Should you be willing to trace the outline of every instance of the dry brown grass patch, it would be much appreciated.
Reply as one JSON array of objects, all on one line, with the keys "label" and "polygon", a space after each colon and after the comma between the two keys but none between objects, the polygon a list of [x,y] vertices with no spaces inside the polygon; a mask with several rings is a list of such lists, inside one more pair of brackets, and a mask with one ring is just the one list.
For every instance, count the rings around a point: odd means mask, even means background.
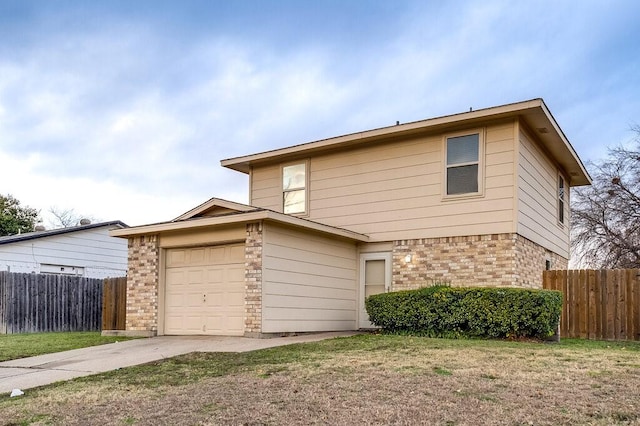
[{"label": "dry brown grass patch", "polygon": [[[85,379],[28,393],[22,400],[0,400],[0,418],[24,424],[131,424],[148,425],[171,424],[411,424],[475,425],[562,424],[640,424],[640,380],[639,351],[605,347],[559,346],[541,344],[467,341],[448,341],[390,336],[363,336],[242,355],[205,354],[183,359],[178,366],[191,369],[191,379],[184,384],[170,377],[163,381],[161,374],[171,377],[172,365],[147,366],[138,371],[152,380],[135,385],[135,370]],[[156,378],[149,377],[155,369],[160,370]],[[213,374],[206,374],[208,364]]]}]

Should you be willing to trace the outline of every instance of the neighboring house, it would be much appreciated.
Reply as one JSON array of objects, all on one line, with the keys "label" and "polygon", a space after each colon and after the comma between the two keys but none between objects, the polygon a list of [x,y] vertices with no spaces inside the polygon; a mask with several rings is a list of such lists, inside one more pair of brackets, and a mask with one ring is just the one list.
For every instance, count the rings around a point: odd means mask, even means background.
[{"label": "neighboring house", "polygon": [[128,226],[119,221],[112,221],[50,230],[31,232],[16,235],[0,237],[0,271],[6,271],[24,273],[37,273],[75,275],[91,278],[100,278],[125,276],[127,272],[127,241],[109,236],[111,230],[122,229]]},{"label": "neighboring house", "polygon": [[275,333],[347,330],[371,327],[364,309],[364,297],[379,292],[414,288],[438,281],[459,285],[510,286],[540,288],[543,269],[566,269],[569,256],[569,209],[570,187],[591,184],[588,172],[542,100],[533,100],[377,129],[221,161],[223,166],[249,175],[249,206],[214,198],[169,222],[113,231],[111,235],[129,238],[129,257],[127,329],[130,334],[215,334],[259,336]]}]

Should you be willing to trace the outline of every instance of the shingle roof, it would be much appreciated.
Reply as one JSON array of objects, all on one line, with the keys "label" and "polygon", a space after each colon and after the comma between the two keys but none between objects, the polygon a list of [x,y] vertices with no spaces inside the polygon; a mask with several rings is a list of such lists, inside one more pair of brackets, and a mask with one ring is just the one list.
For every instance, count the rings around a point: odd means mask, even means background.
[{"label": "shingle roof", "polygon": [[128,228],[128,225],[118,220],[116,221],[112,221],[71,227],[40,231],[30,232],[14,235],[0,237],[0,245],[5,244],[22,241],[35,239],[52,236],[88,230],[89,229],[104,227],[109,227]]}]

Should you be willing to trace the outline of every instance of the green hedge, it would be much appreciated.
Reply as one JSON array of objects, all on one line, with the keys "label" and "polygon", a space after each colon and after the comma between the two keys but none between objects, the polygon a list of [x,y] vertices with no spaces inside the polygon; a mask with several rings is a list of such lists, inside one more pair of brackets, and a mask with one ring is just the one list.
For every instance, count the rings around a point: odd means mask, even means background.
[{"label": "green hedge", "polygon": [[410,333],[434,337],[511,338],[531,337],[536,338],[545,338],[554,334],[559,322],[562,306],[562,293],[558,291],[511,288],[471,288],[451,287],[438,285],[419,289],[379,294],[368,297],[365,301],[366,309],[371,322],[385,331],[397,333]]}]

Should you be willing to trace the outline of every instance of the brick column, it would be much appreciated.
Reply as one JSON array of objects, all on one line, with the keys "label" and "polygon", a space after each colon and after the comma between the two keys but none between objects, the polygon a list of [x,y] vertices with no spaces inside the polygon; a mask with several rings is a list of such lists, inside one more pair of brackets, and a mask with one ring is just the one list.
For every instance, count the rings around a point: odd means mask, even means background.
[{"label": "brick column", "polygon": [[128,239],[128,266],[127,289],[126,328],[127,334],[152,336],[157,334],[158,328],[158,295],[159,273],[159,251],[157,234],[138,237],[133,237]]},{"label": "brick column", "polygon": [[245,323],[244,334],[248,337],[259,337],[262,331],[262,266],[263,244],[263,235],[262,222],[246,224],[245,265]]}]

